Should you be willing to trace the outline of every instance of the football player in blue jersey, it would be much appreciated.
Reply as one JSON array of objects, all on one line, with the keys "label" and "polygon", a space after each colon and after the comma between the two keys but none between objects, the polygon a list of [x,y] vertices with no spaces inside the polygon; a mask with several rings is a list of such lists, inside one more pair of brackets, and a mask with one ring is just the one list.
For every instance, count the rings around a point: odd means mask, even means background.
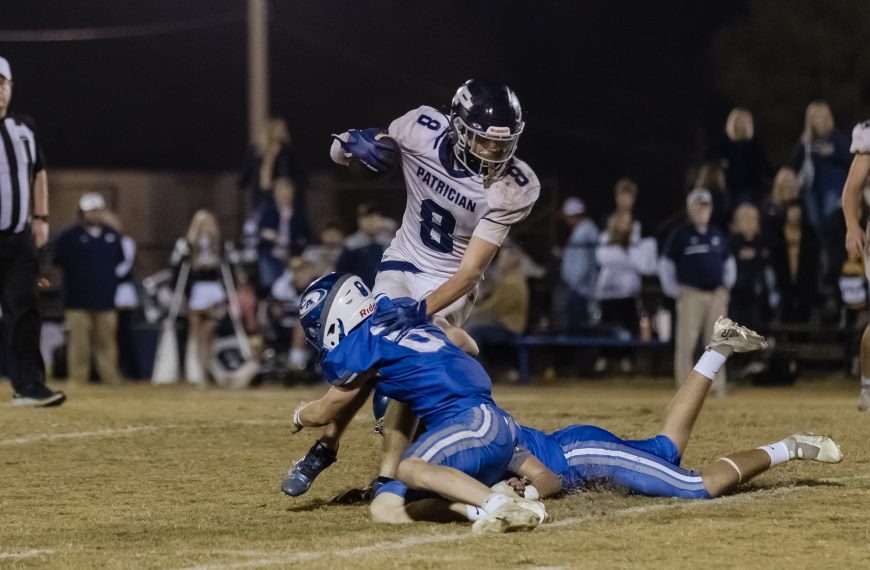
[{"label": "football player in blue jersey", "polygon": [[442,331],[424,318],[404,327],[387,327],[376,323],[378,314],[393,312],[397,307],[416,303],[411,299],[374,299],[358,276],[333,273],[312,283],[303,295],[300,305],[300,318],[306,339],[319,353],[325,378],[331,385],[326,394],[316,401],[299,403],[293,414],[294,431],[328,425],[347,409],[353,407],[375,385],[388,397],[406,404],[425,426],[425,431],[403,455],[396,472],[396,480],[383,487],[394,489],[393,496],[403,495],[406,489],[433,494],[442,505],[453,504],[455,511],[474,521],[474,532],[502,532],[533,529],[547,517],[542,503],[524,499],[511,499],[490,489],[511,466],[519,428],[513,418],[493,402],[489,378],[478,362],[454,345]]},{"label": "football player in blue jersey", "polygon": [[[513,225],[528,217],[540,193],[540,182],[531,167],[514,154],[525,126],[518,97],[508,85],[489,79],[479,78],[466,81],[453,95],[449,115],[425,104],[393,120],[387,129],[352,129],[335,136],[330,152],[333,162],[382,176],[400,165],[407,190],[407,202],[401,225],[380,263],[373,291],[376,298],[412,298],[420,304],[399,305],[383,316],[400,325],[406,319],[413,323],[423,312],[457,345],[474,356],[478,346],[461,328],[472,309],[482,277]],[[282,487],[287,494],[295,497],[306,492],[318,474],[335,461],[339,438],[356,411],[352,406],[327,428],[306,455],[292,466]],[[379,475],[393,478],[399,461],[409,442],[417,421],[404,406],[390,403],[383,421],[383,458]]]},{"label": "football player in blue jersey", "polygon": [[[832,463],[840,462],[842,455],[836,443],[828,436],[796,434],[772,444],[720,458],[697,472],[680,468],[680,462],[696,420],[716,374],[733,352],[749,352],[767,347],[766,342],[759,334],[720,316],[707,349],[668,406],[659,436],[644,440],[624,440],[601,428],[589,425],[574,425],[549,434],[521,425],[517,455],[511,462],[519,468],[508,482],[520,495],[529,498],[552,496],[589,486],[604,487],[646,496],[704,499],[719,497],[775,465],[795,459]],[[555,476],[562,481],[560,487],[552,482]]]}]

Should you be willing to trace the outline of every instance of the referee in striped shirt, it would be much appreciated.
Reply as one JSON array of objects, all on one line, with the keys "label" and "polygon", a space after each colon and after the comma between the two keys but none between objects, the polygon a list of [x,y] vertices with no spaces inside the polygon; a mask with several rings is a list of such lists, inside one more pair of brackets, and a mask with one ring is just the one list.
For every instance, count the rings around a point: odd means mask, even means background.
[{"label": "referee in striped shirt", "polygon": [[35,128],[25,120],[7,114],[12,94],[12,72],[8,61],[0,56],[0,303],[10,340],[10,375],[14,392],[12,402],[13,406],[56,406],[64,402],[65,394],[51,390],[45,386],[45,368],[39,347],[41,324],[38,312],[36,283],[38,268],[35,248],[44,246],[48,237],[48,187],[43,155],[35,135]]}]

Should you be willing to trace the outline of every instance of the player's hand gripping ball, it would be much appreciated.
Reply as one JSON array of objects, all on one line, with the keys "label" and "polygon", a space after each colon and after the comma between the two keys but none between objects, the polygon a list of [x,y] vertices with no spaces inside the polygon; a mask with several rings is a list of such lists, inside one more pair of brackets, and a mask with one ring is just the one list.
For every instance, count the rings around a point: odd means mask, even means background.
[{"label": "player's hand gripping ball", "polygon": [[370,128],[363,130],[351,129],[348,133],[348,140],[344,141],[334,134],[333,138],[338,140],[348,159],[348,168],[354,175],[369,178],[388,176],[400,162],[401,152],[398,143],[384,132],[375,128]]}]

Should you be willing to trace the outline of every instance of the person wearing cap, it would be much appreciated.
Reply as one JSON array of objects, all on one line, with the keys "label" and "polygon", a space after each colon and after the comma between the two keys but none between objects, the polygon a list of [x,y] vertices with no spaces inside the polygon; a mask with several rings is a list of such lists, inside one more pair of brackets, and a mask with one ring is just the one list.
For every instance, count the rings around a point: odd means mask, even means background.
[{"label": "person wearing cap", "polygon": [[583,200],[576,197],[569,197],[563,203],[562,214],[566,223],[571,229],[570,237],[562,253],[561,272],[562,281],[567,292],[567,297],[564,302],[564,307],[556,311],[557,321],[564,320],[565,325],[556,327],[569,333],[588,322],[589,302],[594,296],[597,271],[595,257],[596,246],[598,241],[598,229],[589,217]]},{"label": "person wearing cap", "polygon": [[18,406],[57,406],[66,399],[63,393],[50,390],[45,384],[45,367],[39,348],[41,325],[37,305],[37,262],[35,249],[44,246],[48,238],[48,187],[44,156],[36,134],[36,128],[29,119],[9,113],[13,85],[11,66],[5,58],[0,57],[0,304],[9,338],[10,377],[13,388],[12,404]]},{"label": "person wearing cap", "polygon": [[[687,197],[688,222],[676,228],[667,239],[659,265],[659,275],[663,293],[676,299],[676,320],[674,372],[678,388],[691,369],[695,351],[701,339],[705,339],[710,335],[716,319],[727,314],[730,288],[734,285],[736,274],[736,263],[729,250],[728,240],[721,230],[710,224],[712,209],[712,196],[708,189],[694,188]],[[714,383],[714,388],[719,395],[725,395],[725,370],[720,370]]]},{"label": "person wearing cap", "polygon": [[98,374],[103,383],[113,385],[122,383],[118,367],[116,291],[119,281],[115,268],[124,260],[121,235],[102,221],[106,205],[104,197],[97,193],[86,193],[79,200],[81,223],[63,232],[55,244],[53,263],[63,271],[65,320],[68,336],[67,358],[70,384],[88,383],[92,350]]}]

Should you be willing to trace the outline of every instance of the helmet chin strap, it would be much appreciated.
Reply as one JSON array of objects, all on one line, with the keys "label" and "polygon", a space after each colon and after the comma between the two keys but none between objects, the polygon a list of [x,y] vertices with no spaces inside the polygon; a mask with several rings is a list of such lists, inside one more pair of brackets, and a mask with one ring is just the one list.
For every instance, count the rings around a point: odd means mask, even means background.
[{"label": "helmet chin strap", "polygon": [[486,168],[486,173],[483,177],[483,183],[484,189],[487,189],[496,181],[495,174],[496,169],[491,166],[493,165],[487,165]]}]

